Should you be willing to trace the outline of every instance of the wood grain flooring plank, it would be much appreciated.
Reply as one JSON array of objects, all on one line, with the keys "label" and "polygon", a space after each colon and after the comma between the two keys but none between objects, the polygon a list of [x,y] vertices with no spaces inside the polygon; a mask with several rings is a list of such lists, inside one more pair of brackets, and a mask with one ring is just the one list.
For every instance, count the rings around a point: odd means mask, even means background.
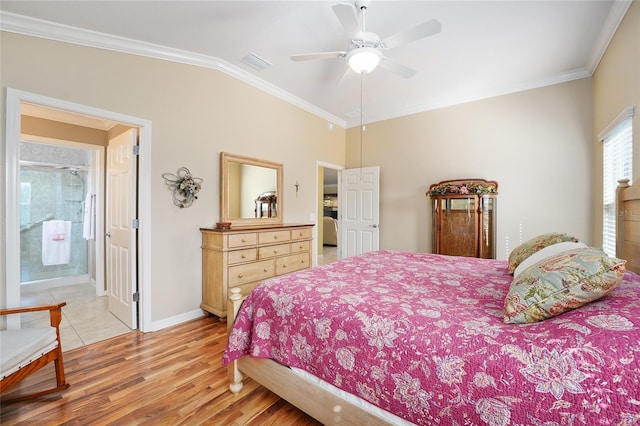
[{"label": "wood grain flooring plank", "polygon": [[[0,422],[3,426],[24,425],[172,425],[319,425],[318,422],[250,379],[245,380],[245,386],[239,394],[232,394],[228,389],[227,370],[222,365],[222,357],[227,340],[225,323],[214,317],[205,317],[170,328],[150,333],[133,332],[72,350],[64,353],[65,372],[71,387],[62,393],[34,400],[0,405]],[[53,368],[48,366],[33,375],[11,390],[10,394],[25,393],[31,389],[45,386],[53,381]]]}]

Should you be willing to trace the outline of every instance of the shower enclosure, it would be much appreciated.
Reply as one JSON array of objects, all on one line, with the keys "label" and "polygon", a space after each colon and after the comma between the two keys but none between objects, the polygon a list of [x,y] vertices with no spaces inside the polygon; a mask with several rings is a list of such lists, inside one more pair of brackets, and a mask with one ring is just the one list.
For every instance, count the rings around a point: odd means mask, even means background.
[{"label": "shower enclosure", "polygon": [[[89,180],[91,167],[91,157],[87,150],[64,146],[25,142],[20,143],[20,280],[21,284],[37,281],[55,280],[60,283],[75,277],[79,279],[89,279],[88,241],[83,238],[84,204],[85,198],[91,187]],[[44,266],[43,261],[43,223],[50,220],[71,221],[70,242],[70,252],[68,263]]]}]

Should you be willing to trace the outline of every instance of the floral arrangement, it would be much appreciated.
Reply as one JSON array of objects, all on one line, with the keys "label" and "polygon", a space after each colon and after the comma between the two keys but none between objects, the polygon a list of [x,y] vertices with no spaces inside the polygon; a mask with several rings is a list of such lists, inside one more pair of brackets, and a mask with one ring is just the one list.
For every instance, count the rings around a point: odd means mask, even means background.
[{"label": "floral arrangement", "polygon": [[446,181],[431,186],[428,194],[431,195],[459,194],[463,195],[470,194],[486,194],[497,193],[497,183],[492,181]]},{"label": "floral arrangement", "polygon": [[181,208],[188,207],[192,204],[194,200],[198,198],[196,194],[200,191],[202,179],[193,177],[189,169],[185,167],[178,168],[177,174],[165,173],[162,175],[169,189],[173,191],[173,201],[175,205]]}]

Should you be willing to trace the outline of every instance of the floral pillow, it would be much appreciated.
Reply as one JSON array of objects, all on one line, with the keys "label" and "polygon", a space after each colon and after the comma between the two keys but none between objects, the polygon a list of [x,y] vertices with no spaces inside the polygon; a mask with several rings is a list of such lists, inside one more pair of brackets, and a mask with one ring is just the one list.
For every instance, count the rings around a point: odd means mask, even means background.
[{"label": "floral pillow", "polygon": [[534,253],[522,261],[515,270],[513,274],[515,280],[525,269],[547,258],[556,256],[562,252],[579,248],[584,248],[588,247],[585,243],[568,241],[550,245]]},{"label": "floral pillow", "polygon": [[603,297],[615,288],[625,273],[625,260],[610,257],[599,249],[589,247],[566,251],[554,257],[545,259],[523,271],[512,283],[505,301],[504,323],[530,323],[540,321],[557,315]]},{"label": "floral pillow", "polygon": [[508,261],[508,273],[513,274],[515,270],[521,262],[536,252],[548,246],[558,243],[570,241],[573,242],[578,242],[577,238],[565,233],[560,233],[554,232],[540,235],[521,244],[511,251]]}]

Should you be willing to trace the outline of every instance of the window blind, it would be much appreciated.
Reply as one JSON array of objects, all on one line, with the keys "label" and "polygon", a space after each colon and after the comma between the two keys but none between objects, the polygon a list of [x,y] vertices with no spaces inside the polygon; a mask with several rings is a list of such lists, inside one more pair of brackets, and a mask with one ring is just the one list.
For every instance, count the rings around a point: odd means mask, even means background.
[{"label": "window blind", "polygon": [[616,190],[619,179],[632,179],[632,122],[631,115],[627,115],[621,121],[614,126],[604,135],[603,142],[603,249],[609,256],[616,256]]}]

